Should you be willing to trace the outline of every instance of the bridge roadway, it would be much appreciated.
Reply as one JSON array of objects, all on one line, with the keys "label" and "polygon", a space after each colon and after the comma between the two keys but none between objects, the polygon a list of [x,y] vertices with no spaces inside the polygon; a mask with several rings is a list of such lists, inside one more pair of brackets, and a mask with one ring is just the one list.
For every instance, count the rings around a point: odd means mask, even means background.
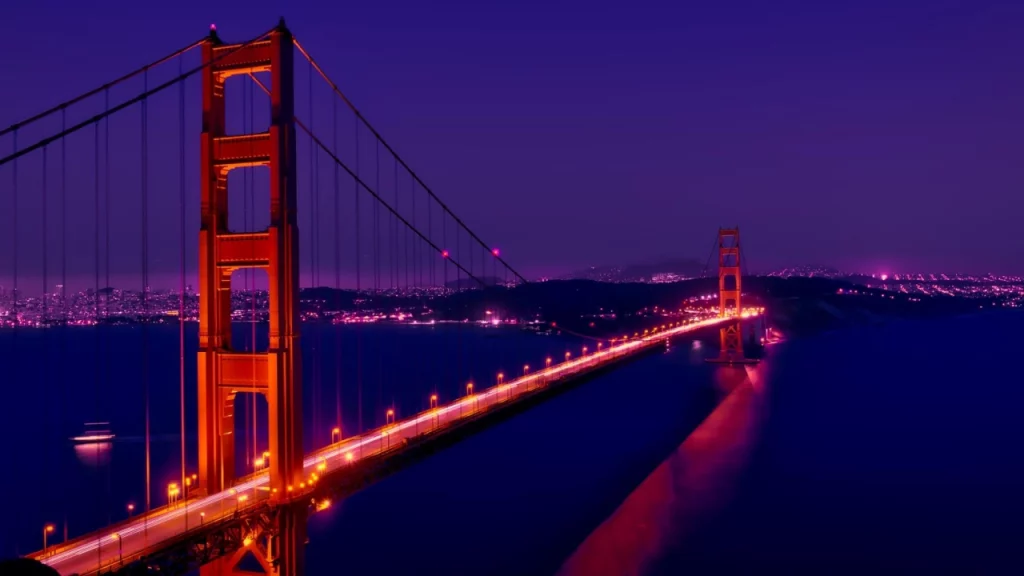
[{"label": "bridge roadway", "polygon": [[[449,427],[495,405],[510,402],[538,388],[571,380],[573,375],[645,350],[669,337],[691,332],[723,322],[721,318],[715,317],[669,328],[535,371],[478,393],[469,394],[455,401],[366,433],[350,437],[308,454],[304,460],[304,478],[320,476],[360,460],[385,452],[405,440]],[[115,571],[124,564],[138,558],[144,551],[151,552],[164,541],[180,536],[190,529],[199,528],[201,524],[218,521],[256,505],[269,497],[268,476],[265,470],[242,478],[232,489],[163,506],[94,532],[51,547],[46,551],[29,555],[56,569],[62,575]],[[297,493],[313,487],[295,487]]]}]

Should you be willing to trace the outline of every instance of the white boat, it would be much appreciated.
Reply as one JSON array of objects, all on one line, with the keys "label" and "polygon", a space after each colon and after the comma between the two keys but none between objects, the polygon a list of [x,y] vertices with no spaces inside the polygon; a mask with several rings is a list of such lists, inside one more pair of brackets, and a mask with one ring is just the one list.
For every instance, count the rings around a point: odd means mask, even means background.
[{"label": "white boat", "polygon": [[116,436],[109,430],[109,422],[96,422],[94,423],[85,423],[85,432],[81,435],[69,438],[74,442],[78,444],[89,444],[107,442]]}]

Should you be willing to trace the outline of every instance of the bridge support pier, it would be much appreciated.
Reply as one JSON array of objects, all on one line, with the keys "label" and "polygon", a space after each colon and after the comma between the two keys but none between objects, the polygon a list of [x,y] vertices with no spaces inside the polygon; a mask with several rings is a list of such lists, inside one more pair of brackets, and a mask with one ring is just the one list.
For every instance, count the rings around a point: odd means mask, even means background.
[{"label": "bridge support pier", "polygon": [[200,576],[303,576],[305,561],[304,548],[306,541],[306,523],[309,509],[304,502],[287,504],[277,507],[260,521],[246,525],[251,532],[243,535],[243,546],[230,554],[216,559],[200,567]]}]

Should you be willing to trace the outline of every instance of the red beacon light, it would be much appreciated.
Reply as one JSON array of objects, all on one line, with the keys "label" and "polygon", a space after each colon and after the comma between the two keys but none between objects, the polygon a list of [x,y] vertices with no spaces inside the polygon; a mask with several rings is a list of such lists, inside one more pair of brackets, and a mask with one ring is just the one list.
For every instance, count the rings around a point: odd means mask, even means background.
[{"label": "red beacon light", "polygon": [[492,251],[493,256],[498,257],[500,254],[500,252],[498,248],[493,248]]},{"label": "red beacon light", "polygon": [[447,250],[443,250],[441,254],[443,258],[449,258],[449,251]]}]

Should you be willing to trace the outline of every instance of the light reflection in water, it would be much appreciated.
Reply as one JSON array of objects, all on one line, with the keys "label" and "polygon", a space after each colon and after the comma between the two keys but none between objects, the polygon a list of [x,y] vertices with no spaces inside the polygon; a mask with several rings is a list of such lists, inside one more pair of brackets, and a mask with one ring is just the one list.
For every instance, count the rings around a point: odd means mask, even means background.
[{"label": "light reflection in water", "polygon": [[668,456],[576,550],[559,569],[560,576],[577,576],[643,574],[649,572],[671,547],[679,546],[700,521],[727,501],[756,441],[763,417],[766,392],[763,388],[766,366],[764,362],[754,367],[720,367],[716,372],[717,388],[725,397],[719,405],[686,439],[672,454]]},{"label": "light reflection in water", "polygon": [[74,451],[80,462],[90,467],[100,467],[109,463],[112,452],[112,442],[98,442],[96,443],[78,444],[74,445]]}]

